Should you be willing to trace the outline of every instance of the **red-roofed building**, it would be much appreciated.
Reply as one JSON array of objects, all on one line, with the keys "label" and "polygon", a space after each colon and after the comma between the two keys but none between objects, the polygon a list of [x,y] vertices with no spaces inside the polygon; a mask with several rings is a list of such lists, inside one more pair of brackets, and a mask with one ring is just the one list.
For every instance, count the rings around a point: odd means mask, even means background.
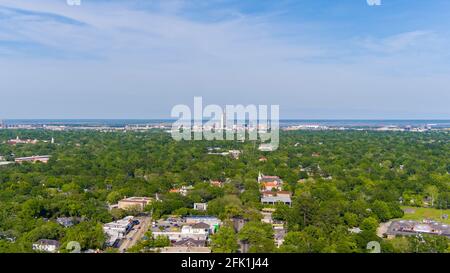
[{"label": "red-roofed building", "polygon": [[280,191],[282,188],[283,181],[277,176],[267,176],[263,175],[260,173],[258,177],[258,181],[260,184],[261,191],[271,191],[274,189],[278,191]]},{"label": "red-roofed building", "polygon": [[214,187],[223,187],[223,182],[219,181],[215,180],[217,181],[210,181],[210,185]]},{"label": "red-roofed building", "polygon": [[291,192],[287,191],[263,191],[261,193],[263,197],[277,197],[275,196],[282,197],[290,197],[292,196]]}]

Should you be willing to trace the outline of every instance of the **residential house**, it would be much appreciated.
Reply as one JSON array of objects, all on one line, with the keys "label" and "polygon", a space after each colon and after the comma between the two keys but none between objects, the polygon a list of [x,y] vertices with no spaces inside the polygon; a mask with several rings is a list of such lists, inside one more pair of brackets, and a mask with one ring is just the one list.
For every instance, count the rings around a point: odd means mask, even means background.
[{"label": "residential house", "polygon": [[280,191],[282,188],[283,181],[277,176],[267,176],[260,173],[259,172],[258,178],[258,182],[260,185],[261,191],[270,191],[275,190]]},{"label": "residential house", "polygon": [[279,247],[284,243],[284,239],[287,233],[287,229],[285,228],[281,225],[273,225],[274,237],[275,243],[277,247]]},{"label": "residential house", "polygon": [[260,157],[259,159],[259,162],[267,162],[267,158],[263,156],[264,157]]},{"label": "residential house", "polygon": [[179,188],[174,188],[168,191],[171,193],[178,193],[184,196],[186,196],[193,188],[194,190],[194,187],[190,185],[188,186],[183,186]]},{"label": "residential house", "polygon": [[207,209],[208,204],[206,203],[194,203],[194,210],[201,211],[206,211]]},{"label": "residential house", "polygon": [[65,227],[69,227],[74,225],[76,221],[77,220],[73,217],[60,217],[56,219],[56,222],[61,225]]},{"label": "residential house", "polygon": [[258,148],[258,150],[265,152],[271,152],[275,150],[275,147],[271,144],[269,143],[265,144],[267,143],[262,143]]},{"label": "residential house", "polygon": [[269,191],[265,191],[262,196],[261,199],[261,203],[265,205],[274,205],[278,203],[282,203],[290,206],[292,205],[291,194],[290,192],[283,191],[275,192]]},{"label": "residential house", "polygon": [[60,246],[60,245],[59,241],[55,240],[43,239],[41,239],[36,242],[32,244],[32,249],[36,251],[46,252],[50,252],[53,253],[57,252]]},{"label": "residential house", "polygon": [[239,159],[239,157],[241,153],[241,151],[237,150],[229,150],[229,152],[230,156],[234,159]]},{"label": "residential house", "polygon": [[221,224],[221,220],[216,217],[212,216],[187,216],[183,219],[185,219],[186,224],[192,224],[201,223],[201,222],[209,225],[209,232],[212,234],[218,231],[218,229]]},{"label": "residential house", "polygon": [[262,197],[277,197],[275,196],[284,197],[290,197],[292,196],[291,192],[287,191],[263,191],[262,193],[261,191]]},{"label": "residential house", "polygon": [[162,253],[211,253],[211,249],[208,247],[198,247],[180,246],[176,246],[172,247],[166,247],[159,249],[159,252]]},{"label": "residential house", "polygon": [[206,241],[204,240],[196,240],[191,238],[187,238],[173,243],[172,246],[177,247],[205,247],[206,245]]},{"label": "residential house", "polygon": [[223,185],[224,183],[220,181],[216,180],[212,181],[210,181],[210,185],[214,187],[223,187]]}]

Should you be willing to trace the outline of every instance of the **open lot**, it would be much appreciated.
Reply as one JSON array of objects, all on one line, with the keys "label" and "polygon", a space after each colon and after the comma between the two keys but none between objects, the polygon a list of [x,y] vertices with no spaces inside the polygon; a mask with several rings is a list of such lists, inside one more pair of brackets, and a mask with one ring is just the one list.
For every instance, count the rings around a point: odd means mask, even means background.
[{"label": "open lot", "polygon": [[450,224],[450,220],[449,218],[445,219],[442,218],[442,215],[446,214],[446,215],[450,216],[450,209],[444,210],[437,209],[433,208],[425,208],[415,207],[403,206],[402,209],[407,211],[401,219],[410,220],[421,221],[425,219],[430,219],[439,222],[443,223]]}]

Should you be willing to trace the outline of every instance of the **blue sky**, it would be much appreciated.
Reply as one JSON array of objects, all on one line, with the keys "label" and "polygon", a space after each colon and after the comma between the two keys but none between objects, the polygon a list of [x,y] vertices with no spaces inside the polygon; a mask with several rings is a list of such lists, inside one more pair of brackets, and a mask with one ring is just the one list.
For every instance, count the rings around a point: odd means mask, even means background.
[{"label": "blue sky", "polygon": [[281,118],[318,118],[405,119],[450,118],[450,0],[381,0],[380,6],[369,6],[365,0],[160,0],[81,0],[81,6],[68,6],[65,0],[0,0],[0,118],[168,118],[173,105],[180,104],[192,105],[194,96],[203,96],[204,102],[214,104],[280,104]]}]

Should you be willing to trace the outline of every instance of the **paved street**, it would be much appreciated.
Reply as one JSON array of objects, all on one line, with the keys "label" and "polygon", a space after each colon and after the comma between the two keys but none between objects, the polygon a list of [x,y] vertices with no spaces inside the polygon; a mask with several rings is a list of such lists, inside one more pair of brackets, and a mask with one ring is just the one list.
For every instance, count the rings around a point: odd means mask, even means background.
[{"label": "paved street", "polygon": [[145,233],[149,228],[151,224],[151,217],[149,216],[144,216],[142,217],[137,217],[133,219],[138,220],[139,220],[140,224],[133,227],[133,230],[130,231],[119,246],[119,252],[126,252],[126,250],[130,248],[136,244],[144,235]]}]

